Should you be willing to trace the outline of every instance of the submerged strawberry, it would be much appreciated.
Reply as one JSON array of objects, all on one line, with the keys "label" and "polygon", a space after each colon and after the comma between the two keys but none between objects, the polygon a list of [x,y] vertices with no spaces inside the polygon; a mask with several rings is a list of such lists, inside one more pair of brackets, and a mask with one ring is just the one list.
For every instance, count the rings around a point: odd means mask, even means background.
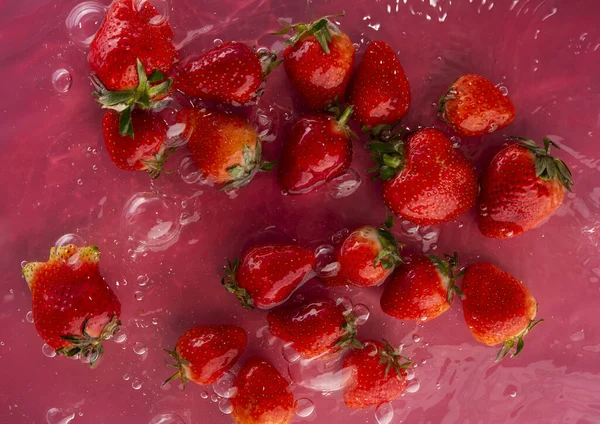
[{"label": "submerged strawberry", "polygon": [[79,247],[71,245],[50,248],[49,262],[29,262],[22,269],[23,274],[32,294],[32,311],[36,329],[42,340],[59,354],[69,356],[80,355],[88,359],[92,367],[103,353],[103,342],[118,331],[121,306],[117,298],[99,272],[99,252],[97,246]]}]

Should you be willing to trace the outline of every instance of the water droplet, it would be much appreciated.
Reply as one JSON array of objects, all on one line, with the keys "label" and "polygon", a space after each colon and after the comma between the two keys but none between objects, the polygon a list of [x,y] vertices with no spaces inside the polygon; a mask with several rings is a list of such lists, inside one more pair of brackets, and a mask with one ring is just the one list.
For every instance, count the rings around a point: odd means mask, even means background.
[{"label": "water droplet", "polygon": [[394,414],[394,410],[392,404],[389,402],[378,405],[375,411],[375,417],[378,424],[391,424]]},{"label": "water droplet", "polygon": [[142,383],[138,378],[134,379],[132,383],[132,387],[134,390],[138,390],[141,389],[142,385]]},{"label": "water droplet", "polygon": [[200,395],[202,399],[207,399],[208,397],[208,392],[206,391],[202,391]]},{"label": "water droplet", "polygon": [[258,109],[252,122],[256,129],[258,133],[260,139],[264,142],[270,142],[274,141],[277,137],[277,133],[279,116],[275,108],[270,107],[268,112],[262,109]]},{"label": "water droplet", "polygon": [[232,386],[235,379],[235,375],[230,372],[225,372],[212,386],[215,393],[219,396],[223,398],[228,399],[234,396],[237,392],[237,387]]},{"label": "water droplet", "polygon": [[34,322],[33,318],[33,314],[32,311],[28,311],[30,312],[27,312],[26,317],[27,322],[32,323]]},{"label": "water droplet", "polygon": [[356,324],[358,325],[362,325],[366,323],[369,318],[370,314],[370,310],[369,309],[366,305],[362,304],[358,304],[353,307],[352,311],[356,317]]},{"label": "water droplet", "polygon": [[515,398],[517,394],[517,393],[516,391],[512,391],[509,395],[510,397]]},{"label": "water droplet", "polygon": [[78,179],[77,181],[77,185],[81,185],[79,186],[83,185],[83,183],[82,179]]},{"label": "water droplet", "polygon": [[462,228],[464,227],[464,223],[461,221],[457,221],[457,223],[456,223],[458,228]]},{"label": "water droplet", "polygon": [[74,43],[81,47],[88,47],[92,41],[102,22],[108,8],[104,5],[95,1],[84,1],[73,8],[67,16],[65,23],[69,36]]},{"label": "water droplet", "polygon": [[61,68],[53,72],[51,79],[52,79],[52,84],[56,91],[60,93],[67,93],[70,89],[73,83],[73,79],[70,73],[67,69]]},{"label": "water droplet", "polygon": [[148,350],[148,348],[141,342],[136,342],[133,346],[133,350],[136,354],[141,355],[145,354]]},{"label": "water droplet", "polygon": [[457,148],[460,147],[461,139],[460,137],[456,136],[452,136],[450,139],[452,143],[453,147]]},{"label": "water droplet", "polygon": [[298,361],[300,358],[300,354],[294,349],[293,344],[294,343],[287,343],[282,346],[282,354],[285,360],[291,363]]},{"label": "water droplet", "polygon": [[402,229],[405,234],[410,236],[414,235],[418,232],[419,228],[419,226],[410,221],[406,220],[402,220],[404,221],[401,221],[400,225]]},{"label": "water droplet", "polygon": [[153,1],[145,0],[134,0],[133,3],[134,7],[139,11],[145,6],[145,3],[149,3],[151,7],[155,8],[158,14],[158,15],[150,19],[149,24],[152,25],[160,25],[168,20],[168,15],[170,7],[168,0],[151,0]]},{"label": "water droplet", "polygon": [[300,398],[295,401],[294,405],[294,409],[297,416],[304,418],[309,417],[313,413],[315,408],[314,404],[310,399],[306,398]]},{"label": "water droplet", "polygon": [[136,291],[134,294],[135,299],[139,301],[141,301],[143,298],[144,297],[142,292],[140,291]]},{"label": "water droplet", "polygon": [[121,343],[125,342],[127,339],[127,335],[125,331],[125,326],[121,325],[119,328],[118,332],[117,332],[113,335],[113,339],[115,342],[120,344]]},{"label": "water droplet", "polygon": [[501,92],[503,96],[507,96],[509,92],[508,88],[506,86],[502,85],[499,85],[497,86]]},{"label": "water droplet", "polygon": [[593,137],[593,132],[589,131],[591,132],[588,132],[588,136],[591,137]]},{"label": "water droplet", "polygon": [[217,38],[213,40],[213,45],[216,47],[223,45],[223,40],[218,38]]},{"label": "water droplet", "polygon": [[141,287],[148,285],[149,279],[148,275],[144,274],[137,277],[137,284]]},{"label": "water droplet", "polygon": [[300,386],[313,390],[329,393],[340,390],[347,384],[351,375],[351,368],[343,368],[344,356],[338,355],[332,359],[314,360],[309,360],[301,359],[288,365],[289,376],[293,382]]},{"label": "water droplet", "polygon": [[351,299],[347,296],[341,296],[336,299],[336,305],[342,305],[346,313],[353,309],[353,304]]},{"label": "water droplet", "polygon": [[233,410],[233,407],[230,402],[229,399],[221,399],[218,404],[219,410],[223,413],[227,415],[231,414]]},{"label": "water droplet", "polygon": [[315,272],[319,277],[324,278],[335,276],[339,270],[340,265],[335,259],[335,248],[330,245],[320,245],[315,250],[315,257],[316,259]]},{"label": "water droplet", "polygon": [[42,352],[46,357],[51,358],[55,357],[57,355],[55,351],[52,347],[47,344],[43,344],[42,348]]},{"label": "water droplet", "polygon": [[415,343],[419,343],[417,342],[421,341],[421,337],[418,334],[414,334],[412,337],[412,339]]},{"label": "water droplet", "polygon": [[332,235],[331,239],[333,244],[338,244],[342,242],[348,235],[349,234],[349,230],[345,228],[343,228]]},{"label": "water droplet", "polygon": [[420,382],[418,380],[414,379],[408,383],[406,390],[407,393],[415,393],[419,390],[420,386]]},{"label": "water droplet", "polygon": [[69,233],[62,236],[56,241],[54,246],[57,247],[61,247],[66,246],[72,244],[78,246],[84,246],[85,244],[84,240],[78,235]]},{"label": "water droplet", "polygon": [[131,378],[129,374],[124,374],[123,377],[124,380],[127,381]]},{"label": "water droplet", "polygon": [[361,47],[359,43],[353,43],[354,48],[356,52],[358,52],[360,48]]},{"label": "water droplet", "polygon": [[328,184],[328,192],[330,196],[336,199],[345,197],[349,196],[355,192],[360,186],[362,181],[360,176],[357,171],[353,169],[349,169],[343,174],[331,180]]},{"label": "water droplet", "polygon": [[185,424],[185,420],[178,415],[173,413],[165,413],[167,414],[162,414],[158,415],[153,418],[152,419],[149,424]]},{"label": "water droplet", "polygon": [[210,398],[212,402],[216,403],[219,399],[219,397],[217,395],[213,394],[212,394]]},{"label": "water droplet", "polygon": [[47,411],[46,418],[47,424],[67,424],[71,422],[74,418],[75,414],[70,408],[65,410],[58,408],[52,408]]},{"label": "water droplet", "polygon": [[584,340],[585,336],[584,330],[583,329],[571,335],[570,338],[573,342],[578,342]]},{"label": "water droplet", "polygon": [[415,378],[416,374],[413,368],[411,367],[409,368],[407,368],[405,372],[406,374],[406,380],[409,381],[413,380]]},{"label": "water droplet", "polygon": [[202,176],[194,163],[193,159],[189,156],[185,156],[180,163],[178,172],[183,181],[188,184],[194,184],[200,181]]},{"label": "water droplet", "polygon": [[158,319],[156,318],[152,318],[151,322],[152,322],[153,325],[158,325]]}]

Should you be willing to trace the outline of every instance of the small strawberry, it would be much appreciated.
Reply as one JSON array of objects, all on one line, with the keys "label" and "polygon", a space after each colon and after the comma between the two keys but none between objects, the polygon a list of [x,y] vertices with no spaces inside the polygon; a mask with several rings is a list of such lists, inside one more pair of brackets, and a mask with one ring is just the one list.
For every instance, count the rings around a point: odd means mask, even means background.
[{"label": "small strawberry", "polygon": [[371,141],[369,147],[374,153],[373,159],[377,162],[377,166],[368,171],[372,172],[379,169],[379,176],[383,181],[383,197],[385,205],[396,215],[420,225],[430,225],[450,221],[471,208],[475,202],[478,189],[477,176],[474,165],[457,149],[453,147],[449,139],[439,130],[432,128],[426,128],[407,135],[405,142],[400,138],[402,132],[390,135],[385,132],[374,136],[390,137],[386,142]]},{"label": "small strawberry", "polygon": [[445,95],[440,99],[438,111],[440,119],[445,122],[456,132],[464,137],[479,136],[496,131],[509,125],[515,118],[515,107],[509,98],[503,94],[501,90],[484,77],[477,75],[471,74],[463,76],[456,80]]},{"label": "small strawberry", "polygon": [[454,276],[454,271],[458,264],[458,256],[456,252],[453,256],[447,255],[445,260],[432,255],[412,255],[406,258],[404,263],[397,268],[382,294],[380,302],[383,312],[398,319],[423,321],[434,319],[450,308],[455,294],[462,295],[462,293],[455,283],[456,279],[461,278],[462,272]]},{"label": "small strawberry", "polygon": [[295,31],[294,35],[285,42],[290,45],[284,50],[283,64],[289,79],[297,92],[308,107],[314,110],[324,110],[333,105],[337,101],[342,102],[349,81],[354,62],[355,50],[353,44],[346,34],[342,32],[326,16],[309,24],[289,24],[283,21],[284,28],[275,34],[286,34],[291,31]]},{"label": "small strawberry", "polygon": [[483,235],[498,239],[511,238],[537,227],[544,220],[552,214],[562,203],[566,190],[570,191],[573,184],[571,172],[562,160],[554,158],[549,154],[551,146],[557,147],[548,137],[544,138],[544,149],[532,140],[513,137],[518,143],[504,148],[495,156],[484,172],[481,181],[479,220],[479,227]]},{"label": "small strawberry", "polygon": [[189,380],[201,385],[209,385],[215,382],[236,363],[246,347],[247,341],[247,335],[245,330],[235,325],[203,325],[191,329],[184,333],[179,339],[174,350],[164,350],[175,360],[176,364],[170,366],[177,369],[177,373],[167,379],[164,384],[176,379],[180,379],[184,385]]},{"label": "small strawberry", "polygon": [[290,389],[290,383],[268,362],[257,355],[248,359],[234,381],[233,387],[237,389],[236,393],[230,400],[232,407],[231,417],[236,424],[289,424],[294,416],[294,399]]},{"label": "small strawberry", "polygon": [[538,306],[535,300],[525,285],[511,275],[496,266],[486,263],[477,263],[468,267],[463,280],[462,289],[464,294],[463,309],[465,320],[473,336],[480,342],[490,346],[503,344],[496,358],[497,361],[505,358],[516,345],[516,349],[512,356],[517,356],[522,350],[524,346],[524,336],[543,320],[534,320],[537,313]]},{"label": "small strawberry", "polygon": [[329,357],[339,353],[342,349],[349,347],[362,348],[361,344],[355,338],[357,330],[356,317],[351,313],[346,313],[342,305],[337,305],[334,301],[327,299],[319,299],[301,304],[287,306],[268,313],[267,320],[270,332],[275,336],[289,343],[293,343],[293,348],[305,359]]},{"label": "small strawberry", "polygon": [[180,112],[177,121],[186,125],[182,136],[188,140],[187,146],[192,154],[193,160],[204,179],[211,183],[224,184],[224,189],[239,188],[249,183],[259,170],[271,170],[275,163],[262,163],[262,143],[255,129],[244,119],[236,115],[202,109],[187,109]]},{"label": "small strawberry", "polygon": [[381,285],[392,272],[396,264],[402,263],[399,251],[400,246],[389,229],[394,225],[391,216],[382,227],[376,228],[372,226],[366,226],[360,227],[350,233],[336,249],[336,260],[339,264],[339,272],[334,276],[323,279],[325,285],[329,286],[352,285],[366,287]]},{"label": "small strawberry", "polygon": [[398,398],[404,393],[408,383],[406,369],[410,367],[411,363],[409,359],[401,355],[401,348],[395,349],[386,341],[382,342],[371,340],[363,342],[364,349],[354,350],[345,358],[344,369],[349,370],[350,376],[344,391],[344,400],[346,405],[351,408],[358,409],[366,408],[388,402]]},{"label": "small strawberry", "polygon": [[299,287],[311,277],[316,260],[314,254],[310,249],[296,245],[281,245],[269,244],[252,247],[245,252],[241,259],[232,263],[228,261],[228,266],[225,270],[227,278],[223,278],[222,283],[228,291],[236,295],[243,307],[250,308],[268,309],[283,303]]},{"label": "small strawberry", "polygon": [[99,252],[97,246],[79,247],[71,244],[64,246],[50,248],[49,262],[30,262],[24,266],[22,272],[32,294],[32,311],[36,329],[42,340],[59,354],[69,356],[80,355],[88,359],[92,367],[103,353],[103,342],[119,331],[121,306],[118,299],[99,272]]},{"label": "small strawberry", "polygon": [[383,125],[395,125],[408,114],[411,99],[410,86],[404,71],[393,49],[383,41],[373,41],[369,45],[356,71],[349,89],[349,101],[354,107],[355,119],[365,127],[370,128]]},{"label": "small strawberry", "polygon": [[110,6],[101,27],[91,42],[88,61],[92,74],[92,81],[96,89],[97,100],[103,107],[113,109],[121,113],[120,131],[122,135],[128,134],[134,136],[130,118],[132,110],[136,107],[144,109],[160,107],[162,99],[169,93],[172,81],[165,79],[178,55],[172,43],[173,33],[167,21],[163,20],[149,1],[123,0],[114,0]]},{"label": "small strawberry", "polygon": [[187,62],[178,73],[174,79],[174,88],[178,89],[188,96],[200,97],[207,100],[244,105],[256,100],[262,92],[262,87],[266,76],[274,66],[275,55],[269,53],[259,54],[254,49],[243,43],[234,41],[227,42],[208,51],[199,57]]},{"label": "small strawberry", "polygon": [[278,177],[279,187],[287,194],[303,194],[344,173],[350,166],[352,159],[352,132],[346,124],[352,113],[352,108],[347,108],[337,120],[334,116],[327,114],[311,114],[301,117],[294,123],[290,137],[284,143]]},{"label": "small strawberry", "polygon": [[129,171],[146,170],[152,178],[157,178],[160,174],[167,159],[174,149],[165,147],[164,143],[167,138],[168,126],[162,119],[148,112],[136,110],[132,112],[131,119],[133,124],[136,128],[137,134],[135,138],[121,135],[119,129],[120,118],[118,113],[112,110],[108,110],[103,117],[103,132],[105,144],[110,157],[113,162],[118,168]]}]

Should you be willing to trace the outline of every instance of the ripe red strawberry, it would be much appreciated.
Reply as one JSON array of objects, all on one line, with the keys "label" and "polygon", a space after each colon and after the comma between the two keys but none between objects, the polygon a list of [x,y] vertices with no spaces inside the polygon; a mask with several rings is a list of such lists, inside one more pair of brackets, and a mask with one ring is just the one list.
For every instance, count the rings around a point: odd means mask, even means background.
[{"label": "ripe red strawberry", "polygon": [[534,321],[538,307],[537,303],[525,285],[511,275],[496,266],[486,263],[477,263],[468,267],[463,280],[462,289],[465,297],[463,301],[463,311],[466,322],[472,334],[479,342],[492,346],[502,343],[502,347],[498,353],[496,360],[500,360],[507,356],[516,345],[516,349],[512,356],[517,356],[522,350],[524,346],[523,337],[543,320]]},{"label": "ripe red strawberry", "polygon": [[187,62],[178,73],[175,78],[174,87],[187,95],[220,102],[242,105],[255,101],[262,92],[263,83],[266,76],[274,66],[275,55],[267,53],[260,55],[252,48],[245,44],[235,41],[225,43],[206,52],[199,57]]},{"label": "ripe red strawberry", "polygon": [[160,100],[168,94],[172,81],[165,79],[178,55],[172,43],[173,33],[167,21],[163,20],[149,1],[123,0],[114,0],[111,5],[101,26],[91,43],[88,61],[99,102],[103,107],[113,109],[122,113],[121,134],[134,135],[129,116],[136,106],[145,109],[161,106]]},{"label": "ripe red strawberry", "polygon": [[463,76],[456,80],[445,95],[440,99],[438,112],[441,120],[445,122],[455,131],[462,136],[468,137],[473,136],[479,136],[496,131],[507,126],[514,120],[516,112],[513,104],[509,98],[503,94],[501,90],[484,77],[477,75],[472,74]]},{"label": "ripe red strawberry", "polygon": [[365,127],[370,128],[382,125],[395,125],[408,114],[411,99],[410,86],[404,71],[393,49],[383,41],[373,41],[369,45],[357,69],[349,90],[349,102],[353,105],[355,119]]},{"label": "ripe red strawberry", "polygon": [[309,24],[289,24],[282,22],[285,28],[276,34],[285,34],[291,31],[295,31],[294,35],[285,42],[290,45],[284,50],[283,64],[288,77],[298,94],[309,108],[315,110],[324,110],[331,106],[337,101],[342,102],[349,82],[354,62],[355,50],[353,44],[346,34],[340,31],[326,16]]},{"label": "ripe red strawberry", "polygon": [[299,287],[312,276],[312,272],[316,260],[314,254],[310,249],[296,245],[283,245],[270,244],[252,247],[245,252],[241,259],[232,263],[228,261],[228,266],[225,270],[227,277],[222,279],[222,283],[228,291],[236,295],[243,307],[250,308],[268,309],[283,303]]},{"label": "ripe red strawberry", "polygon": [[128,135],[122,136],[119,130],[119,114],[112,110],[108,110],[103,117],[103,132],[105,144],[110,157],[113,162],[118,168],[129,171],[146,170],[152,178],[157,178],[160,174],[167,159],[174,149],[165,147],[164,143],[167,138],[168,125],[161,119],[151,113],[135,110],[131,116],[132,123],[136,128],[137,134],[134,139]]},{"label": "ripe red strawberry", "polygon": [[294,123],[291,134],[284,144],[279,171],[278,180],[280,188],[287,194],[303,194],[344,173],[350,166],[352,159],[352,132],[346,124],[352,112],[351,108],[347,108],[338,120],[333,116],[326,114],[311,114],[301,117]]},{"label": "ripe red strawberry", "polygon": [[179,339],[174,350],[164,350],[175,359],[176,364],[170,366],[177,369],[177,373],[167,379],[164,384],[176,379],[181,379],[184,385],[189,380],[201,385],[209,385],[215,382],[236,363],[246,347],[247,341],[247,335],[245,330],[235,325],[203,325],[191,329],[184,333]]},{"label": "ripe red strawberry", "polygon": [[355,338],[357,332],[355,315],[351,313],[346,313],[344,307],[329,299],[319,299],[296,305],[287,306],[268,313],[267,319],[270,333],[288,343],[293,343],[293,348],[305,359],[329,357],[337,354],[347,347],[361,348],[362,346]]},{"label": "ripe red strawberry", "polygon": [[382,294],[380,304],[383,312],[398,319],[423,321],[433,319],[449,309],[455,294],[461,295],[462,293],[455,283],[456,279],[461,278],[461,273],[454,275],[455,269],[458,265],[458,256],[456,252],[453,256],[447,255],[445,260],[432,255],[412,255],[406,258],[404,263],[397,268]]},{"label": "ripe red strawberry", "polygon": [[49,262],[31,262],[26,264],[22,271],[32,294],[32,312],[37,332],[43,340],[59,354],[69,356],[80,355],[88,359],[93,366],[103,353],[103,342],[119,331],[121,306],[117,298],[99,272],[99,252],[97,246],[79,247],[71,244],[64,246],[51,248]]},{"label": "ripe red strawberry", "polygon": [[400,140],[397,133],[387,143],[372,141],[369,145],[370,149],[375,152],[373,159],[379,164],[369,171],[379,170],[379,177],[384,180],[383,189],[384,204],[396,215],[420,225],[429,225],[450,221],[471,208],[475,202],[478,190],[477,177],[474,165],[457,149],[453,147],[449,139],[439,129],[427,128],[409,134],[405,141]]},{"label": "ripe red strawberry", "polygon": [[559,147],[546,137],[542,148],[532,140],[516,138],[520,142],[504,148],[493,159],[484,172],[481,181],[479,220],[479,227],[483,235],[498,239],[511,238],[536,227],[559,207],[564,199],[565,189],[570,191],[573,184],[571,172],[563,161],[550,156],[550,146]]},{"label": "ripe red strawberry", "polygon": [[370,226],[360,227],[350,233],[336,249],[336,260],[340,265],[338,273],[334,276],[323,279],[325,286],[352,285],[366,287],[381,285],[392,272],[396,264],[402,263],[399,251],[400,246],[394,236],[389,230],[393,224],[393,220],[388,219],[383,227],[377,228]]},{"label": "ripe red strawberry", "polygon": [[182,136],[188,140],[187,145],[194,161],[204,179],[211,183],[224,184],[226,189],[241,187],[249,183],[259,170],[270,170],[275,163],[261,163],[262,149],[262,143],[255,129],[244,119],[236,115],[202,109],[188,109],[180,112],[177,121],[186,125]]},{"label": "ripe red strawberry", "polygon": [[290,384],[270,363],[257,355],[247,360],[234,382],[233,387],[237,388],[236,395],[230,399],[233,410],[231,416],[235,424],[289,424],[294,416],[293,407],[294,399],[290,389]]},{"label": "ripe red strawberry", "polygon": [[345,358],[344,368],[349,370],[350,376],[344,391],[344,401],[348,407],[356,409],[366,408],[388,402],[398,398],[403,394],[407,386],[407,375],[406,370],[411,364],[409,359],[401,355],[401,348],[395,349],[386,341],[382,342],[371,340],[363,342],[364,349],[354,350]]}]

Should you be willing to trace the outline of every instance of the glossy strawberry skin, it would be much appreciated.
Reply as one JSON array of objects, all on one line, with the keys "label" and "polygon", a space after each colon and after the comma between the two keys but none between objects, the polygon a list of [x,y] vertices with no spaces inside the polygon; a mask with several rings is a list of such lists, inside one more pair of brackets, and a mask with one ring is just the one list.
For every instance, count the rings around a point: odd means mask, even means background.
[{"label": "glossy strawberry skin", "polygon": [[516,113],[514,105],[508,97],[503,95],[500,89],[492,84],[488,79],[478,75],[470,74],[461,77],[452,85],[447,95],[443,98],[440,113],[441,118],[457,133],[464,137],[479,136],[494,132],[509,125],[514,119]]},{"label": "glossy strawberry skin", "polygon": [[293,407],[294,399],[289,387],[289,383],[269,362],[255,355],[247,360],[234,382],[233,387],[237,388],[236,395],[231,398],[232,411],[231,416],[235,424],[289,424],[294,416]]},{"label": "glossy strawberry skin", "polygon": [[225,103],[236,103],[241,105],[249,103],[257,98],[258,91],[263,82],[263,70],[259,56],[252,48],[243,43],[232,41],[213,48],[197,58],[187,62],[175,77],[174,88],[178,89],[187,95]]},{"label": "glossy strawberry skin", "polygon": [[474,205],[478,191],[477,176],[474,165],[457,149],[452,147],[450,140],[438,129],[426,128],[409,135],[405,143],[405,167],[391,179],[383,183],[383,197],[385,205],[396,215],[420,225],[430,225],[450,221],[468,210]]},{"label": "glossy strawberry skin", "polygon": [[411,100],[410,85],[400,62],[392,48],[383,41],[373,41],[369,45],[354,75],[349,91],[349,101],[354,107],[354,116],[357,121],[368,128],[380,125],[393,125],[399,122],[408,114]]}]

